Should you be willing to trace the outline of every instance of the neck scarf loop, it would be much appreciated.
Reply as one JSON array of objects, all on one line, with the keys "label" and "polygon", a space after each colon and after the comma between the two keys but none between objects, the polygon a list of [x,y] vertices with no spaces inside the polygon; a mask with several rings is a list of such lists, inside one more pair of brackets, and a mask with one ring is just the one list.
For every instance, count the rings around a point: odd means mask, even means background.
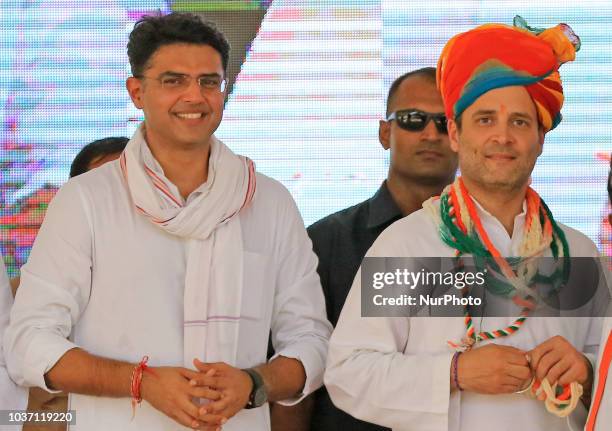
[{"label": "neck scarf loop", "polygon": [[184,292],[184,367],[193,368],[192,360],[196,357],[205,362],[221,361],[234,365],[236,360],[243,280],[242,231],[238,214],[247,207],[254,197],[256,183],[254,163],[247,158],[236,155],[220,141],[212,136],[209,163],[207,187],[187,205],[168,185],[169,181],[156,173],[153,166],[147,164],[143,155],[145,150],[144,125],[140,126],[126,147],[120,158],[120,165],[135,208],[153,224],[167,233],[186,240],[187,256]]},{"label": "neck scarf loop", "polygon": [[[529,312],[535,308],[538,295],[529,285],[538,282],[545,282],[557,289],[567,281],[570,272],[569,259],[569,246],[562,230],[555,221],[548,207],[533,189],[528,188],[526,196],[527,209],[523,239],[519,247],[520,257],[505,259],[493,244],[483,226],[477,211],[475,203],[469,194],[460,176],[454,183],[446,187],[439,198],[439,207],[435,203],[437,196],[426,201],[423,205],[437,225],[442,241],[456,250],[457,262],[457,269],[462,269],[461,256],[469,254],[473,257],[476,268],[481,272],[485,269],[487,289],[494,294],[507,297],[522,308],[520,315],[513,323],[505,328],[492,331],[476,331],[468,308],[464,308],[464,321],[466,328],[466,335],[459,343],[448,341],[449,346],[458,351],[468,351],[480,341],[508,337],[519,330],[527,319]],[[553,386],[545,379],[541,382],[534,379],[530,384],[526,392],[544,402],[548,411],[560,417],[565,417],[575,409],[583,392],[582,386],[575,381],[564,387]],[[563,266],[549,276],[544,276],[538,273],[537,260],[549,248],[554,259],[563,258]],[[467,289],[463,289],[463,294],[467,295]]]}]

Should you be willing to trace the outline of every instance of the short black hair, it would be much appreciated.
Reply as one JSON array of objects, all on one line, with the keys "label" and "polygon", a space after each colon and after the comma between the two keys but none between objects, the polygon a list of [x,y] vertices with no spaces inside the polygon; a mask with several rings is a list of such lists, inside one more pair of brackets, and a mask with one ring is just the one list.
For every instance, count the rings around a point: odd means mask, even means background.
[{"label": "short black hair", "polygon": [[134,28],[130,34],[127,49],[132,75],[138,77],[142,75],[147,66],[150,59],[157,50],[165,45],[181,43],[203,45],[208,45],[218,51],[221,57],[224,72],[226,72],[229,58],[230,46],[223,33],[219,31],[214,23],[202,20],[198,15],[187,13],[179,13],[175,12],[167,15],[153,15],[145,16],[135,23]]},{"label": "short black hair", "polygon": [[91,162],[101,157],[122,152],[125,148],[129,140],[127,137],[109,137],[94,141],[84,146],[75,157],[71,165],[70,172],[70,178],[80,175],[88,171]]},{"label": "short black hair", "polygon": [[424,67],[404,74],[394,80],[389,89],[387,98],[386,103],[386,117],[388,117],[391,113],[389,109],[400,86],[406,79],[413,77],[422,77],[435,84],[436,80],[436,68],[432,67]]}]

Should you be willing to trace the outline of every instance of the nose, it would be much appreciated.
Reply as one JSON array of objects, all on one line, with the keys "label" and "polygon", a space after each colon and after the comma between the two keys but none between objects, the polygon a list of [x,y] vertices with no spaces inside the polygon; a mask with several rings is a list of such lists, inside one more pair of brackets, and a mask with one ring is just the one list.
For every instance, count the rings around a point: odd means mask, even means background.
[{"label": "nose", "polygon": [[509,125],[507,121],[501,121],[496,125],[492,139],[503,145],[507,145],[513,142],[513,137]]},{"label": "nose", "polygon": [[421,138],[424,140],[432,140],[432,141],[436,140],[440,138],[440,133],[437,129],[434,121],[431,119],[427,124],[421,133]]},{"label": "nose", "polygon": [[203,95],[198,80],[192,78],[189,83],[188,87],[185,90],[182,95],[183,100],[189,102],[199,102],[203,100]]}]

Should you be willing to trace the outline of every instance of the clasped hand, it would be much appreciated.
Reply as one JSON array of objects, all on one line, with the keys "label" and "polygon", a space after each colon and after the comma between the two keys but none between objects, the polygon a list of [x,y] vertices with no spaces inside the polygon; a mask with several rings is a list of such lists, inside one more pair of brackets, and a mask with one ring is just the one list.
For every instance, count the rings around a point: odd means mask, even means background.
[{"label": "clasped hand", "polygon": [[588,359],[564,338],[560,336],[554,336],[529,351],[525,351],[511,346],[491,344],[476,348],[462,354],[458,360],[458,383],[465,390],[487,394],[513,393],[525,389],[534,377],[541,382],[545,378],[552,384],[565,385],[575,381],[584,385],[590,380]]},{"label": "clasped hand", "polygon": [[205,431],[219,431],[224,423],[245,407],[252,389],[252,380],[246,372],[225,363],[203,363],[195,358],[194,363],[197,371],[179,367],[162,367],[152,368],[152,372],[144,374],[141,387],[142,397],[155,408],[182,425],[195,429]]}]

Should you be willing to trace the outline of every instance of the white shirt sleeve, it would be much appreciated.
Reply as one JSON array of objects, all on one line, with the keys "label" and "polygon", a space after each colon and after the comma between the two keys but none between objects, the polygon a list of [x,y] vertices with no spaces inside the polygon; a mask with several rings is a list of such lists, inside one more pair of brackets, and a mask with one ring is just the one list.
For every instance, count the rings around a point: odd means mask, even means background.
[{"label": "white shirt sleeve", "polygon": [[297,208],[286,190],[287,202],[282,219],[283,231],[278,233],[280,242],[277,255],[277,282],[271,326],[272,343],[276,353],[271,359],[282,356],[300,360],[305,370],[306,380],[302,394],[296,398],[282,401],[281,404],[288,405],[296,404],[307,395],[322,386],[329,339],[332,327],[326,317],[324,297],[316,269],[318,260],[312,249],[312,244],[307,234]]},{"label": "white shirt sleeve", "polygon": [[4,349],[9,373],[15,382],[23,386],[37,386],[49,391],[45,383],[44,376],[67,351],[77,346],[68,340],[73,326],[78,320],[88,301],[90,292],[92,259],[91,254],[92,234],[79,186],[72,180],[62,187],[50,204],[27,263],[22,269],[20,285],[11,314],[10,323],[5,335]]},{"label": "white shirt sleeve", "polygon": [[410,319],[401,317],[388,318],[376,317],[361,317],[361,269],[357,274],[331,339],[325,379],[325,384],[332,400],[337,407],[362,420],[396,429],[405,429],[408,423],[412,429],[447,430],[450,399],[450,367],[453,353],[428,353],[404,354],[410,332]]},{"label": "white shirt sleeve", "polygon": [[25,389],[19,387],[10,379],[6,368],[6,364],[2,352],[2,339],[9,322],[9,314],[13,300],[9,281],[2,258],[0,256],[0,409],[21,410],[26,409],[27,393]]}]

